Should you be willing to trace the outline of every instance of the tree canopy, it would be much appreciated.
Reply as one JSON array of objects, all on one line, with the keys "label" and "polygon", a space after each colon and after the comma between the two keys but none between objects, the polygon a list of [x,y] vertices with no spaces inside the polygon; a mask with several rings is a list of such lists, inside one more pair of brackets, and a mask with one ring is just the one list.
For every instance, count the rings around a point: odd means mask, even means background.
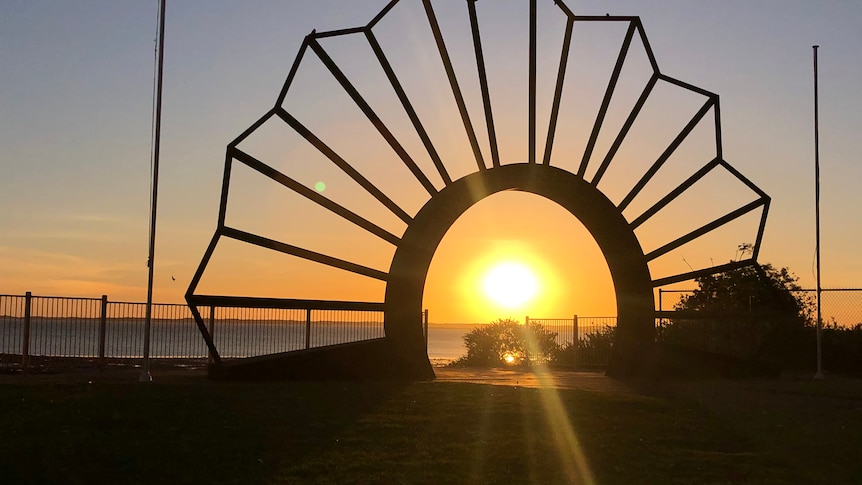
[{"label": "tree canopy", "polygon": [[664,323],[659,330],[659,338],[666,343],[740,357],[757,357],[771,361],[783,367],[791,367],[807,349],[805,329],[809,325],[812,307],[811,299],[797,283],[798,278],[786,268],[775,269],[770,263],[759,266],[748,266],[718,274],[699,277],[695,281],[698,287],[679,301],[674,308],[681,315]]},{"label": "tree canopy", "polygon": [[683,297],[675,306],[676,311],[695,311],[720,315],[725,317],[732,316],[749,317],[753,315],[760,319],[772,321],[781,320],[785,321],[794,320],[801,325],[807,322],[811,312],[811,303],[797,283],[798,278],[786,268],[776,269],[769,263],[759,266],[749,266],[718,274],[699,277],[695,281],[698,286],[691,294]]}]

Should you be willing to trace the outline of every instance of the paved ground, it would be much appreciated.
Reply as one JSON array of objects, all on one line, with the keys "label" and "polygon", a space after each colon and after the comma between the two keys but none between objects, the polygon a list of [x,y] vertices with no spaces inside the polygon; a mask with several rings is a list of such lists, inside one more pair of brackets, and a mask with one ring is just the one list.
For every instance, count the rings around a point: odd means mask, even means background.
[{"label": "paved ground", "polygon": [[[459,368],[445,367],[435,367],[438,382],[462,382],[509,386],[515,386],[536,388],[541,387],[603,391],[634,392],[626,383],[610,378],[599,372],[582,372],[555,370],[539,371],[528,371],[511,369]],[[141,376],[140,367],[127,365],[100,368],[94,367],[76,367],[32,372],[26,375],[19,372],[0,374],[0,384],[45,384],[67,382],[123,382],[138,381]],[[158,366],[151,369],[151,376],[154,381],[195,379],[205,379],[206,371],[200,367]]]},{"label": "paved ground", "polygon": [[[684,396],[719,412],[736,412],[741,409],[755,408],[772,396],[781,396],[780,402],[787,403],[815,398],[825,400],[824,409],[834,406],[850,406],[862,412],[862,380],[834,376],[821,380],[815,380],[810,376],[786,376],[780,379],[756,380],[696,380],[623,381],[608,377],[600,372],[582,372],[558,370],[538,371],[527,371],[512,369],[497,369],[436,367],[435,371],[439,382],[457,382],[536,388],[574,389],[586,391],[620,393],[645,396]],[[139,382],[141,375],[140,367],[125,365],[100,369],[96,367],[57,369],[25,375],[17,372],[0,372],[0,385],[39,385]],[[151,371],[153,381],[178,384],[199,385],[208,383],[205,369],[170,366],[156,366]]]},{"label": "paved ground", "polygon": [[512,369],[461,368],[441,367],[434,369],[437,376],[437,381],[450,382],[465,382],[498,385],[537,388],[542,387],[564,389],[573,389],[603,391],[634,392],[626,383],[611,378],[600,372],[585,372],[554,370],[540,371],[528,371]]},{"label": "paved ground", "polygon": [[[125,365],[109,365],[104,368],[93,366],[70,366],[63,367],[55,366],[48,368],[35,368],[26,374],[22,373],[19,367],[13,370],[7,369],[0,373],[0,384],[42,384],[88,382],[132,382],[141,380],[141,366],[124,364]],[[167,365],[159,365],[152,368],[150,374],[153,380],[206,379],[206,372],[201,366],[194,367]]]}]

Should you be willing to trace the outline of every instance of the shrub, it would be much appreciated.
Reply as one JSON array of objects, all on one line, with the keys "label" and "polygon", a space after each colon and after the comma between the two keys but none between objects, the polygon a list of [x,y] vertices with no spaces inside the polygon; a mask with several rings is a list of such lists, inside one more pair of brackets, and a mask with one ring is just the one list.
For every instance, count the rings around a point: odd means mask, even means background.
[{"label": "shrub", "polygon": [[[830,325],[825,323],[822,330],[822,360],[824,371],[829,372],[862,377],[862,322],[850,327],[839,327],[833,321]],[[812,330],[809,340],[809,348],[813,347],[815,337]],[[814,353],[808,352],[809,357]]]},{"label": "shrub", "polygon": [[550,360],[552,355],[558,352],[560,346],[556,342],[557,333],[546,330],[541,324],[533,323],[522,325],[516,320],[510,318],[499,319],[489,324],[473,329],[464,336],[465,345],[467,349],[467,355],[456,360],[452,365],[461,366],[470,366],[493,367],[512,365],[527,366],[537,362],[545,362]]},{"label": "shrub", "polygon": [[551,363],[555,365],[570,366],[574,365],[581,366],[603,366],[607,365],[613,346],[616,328],[612,326],[606,326],[598,330],[587,334],[577,341],[577,346],[569,343],[562,347],[552,356]]}]

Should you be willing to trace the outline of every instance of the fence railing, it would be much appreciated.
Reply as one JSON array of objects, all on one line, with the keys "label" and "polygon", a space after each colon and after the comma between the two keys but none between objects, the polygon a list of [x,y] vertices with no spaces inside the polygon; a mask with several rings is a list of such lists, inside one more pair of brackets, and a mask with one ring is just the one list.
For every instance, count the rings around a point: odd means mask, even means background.
[{"label": "fence railing", "polygon": [[[102,366],[110,360],[143,358],[146,303],[109,301],[106,295],[99,299],[34,296],[29,292],[25,295],[0,295],[0,365],[19,364],[29,368],[31,358],[48,357],[69,357],[95,359]],[[255,308],[224,308],[211,306],[199,308],[222,358],[239,358],[325,346],[383,337],[383,311]],[[190,310],[187,305],[155,303],[152,308],[150,343],[150,357],[156,359],[180,359],[203,360],[208,357],[208,351]]]},{"label": "fence railing", "polygon": [[822,341],[819,348],[817,342],[815,302],[816,289],[792,290],[793,297],[804,304],[804,316],[777,316],[762,308],[754,301],[748,307],[724,313],[688,311],[680,313],[676,308],[681,299],[692,294],[694,290],[659,290],[658,339],[663,342],[706,352],[744,358],[755,356],[773,361],[786,368],[799,371],[806,370],[815,363],[815,352],[822,351],[822,367],[828,371],[859,373],[859,332],[862,328],[862,288],[829,288],[821,290]]},{"label": "fence railing", "polygon": [[[833,325],[841,327],[851,327],[862,323],[862,288],[821,288],[821,309],[823,324],[828,325]],[[673,310],[674,306],[684,297],[692,294],[694,290],[688,289],[675,289],[671,290],[659,289],[657,306],[659,311],[666,311]],[[791,293],[801,295],[813,304],[816,293],[816,289],[802,289]],[[815,318],[813,314],[810,318]]]},{"label": "fence railing", "polygon": [[[80,298],[33,296],[29,292],[25,295],[0,295],[0,366],[29,363],[30,358],[49,357],[93,358],[103,365],[112,360],[143,358],[145,303],[109,301],[107,295],[100,298]],[[198,306],[222,358],[241,358],[384,337],[383,310],[297,309]],[[608,364],[617,318],[573,316],[565,319],[527,318],[527,322],[540,323],[547,330],[556,333],[556,341],[565,351],[556,360],[579,366],[602,366]],[[208,352],[188,305],[155,303],[153,307],[149,356],[155,359],[176,359],[205,360]],[[823,324],[851,327],[862,322],[862,289],[822,289]],[[745,341],[756,342],[748,327],[731,328],[725,324],[718,332],[705,332],[713,339],[703,344],[704,349],[719,346],[718,336],[735,341],[737,349]],[[688,290],[660,290],[657,304],[660,311],[669,310]],[[427,340],[428,317],[426,312],[422,317]],[[699,325],[715,325],[707,321],[692,324],[692,331]],[[800,290],[811,298],[815,290]],[[657,325],[661,332],[663,318],[658,318]]]},{"label": "fence railing", "polygon": [[617,322],[617,317],[587,317],[575,315],[571,319],[551,318],[536,318],[526,317],[525,322],[529,324],[540,324],[545,330],[556,334],[555,341],[561,348],[560,355],[553,356],[558,363],[579,367],[599,367],[606,366],[610,358],[614,330]]}]

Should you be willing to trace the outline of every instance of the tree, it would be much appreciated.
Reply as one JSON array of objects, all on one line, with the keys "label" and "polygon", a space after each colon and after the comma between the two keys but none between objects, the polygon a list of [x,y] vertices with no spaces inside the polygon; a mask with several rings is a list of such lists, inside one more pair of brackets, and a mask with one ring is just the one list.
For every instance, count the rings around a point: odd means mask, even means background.
[{"label": "tree", "polygon": [[533,323],[522,325],[515,319],[508,318],[498,320],[476,328],[467,333],[464,337],[467,355],[457,360],[454,364],[461,366],[484,366],[529,365],[537,361],[548,361],[551,355],[558,351],[560,345],[556,343],[556,333],[545,329],[541,324]]},{"label": "tree", "polygon": [[811,311],[811,302],[799,294],[802,288],[797,284],[798,278],[786,268],[776,269],[770,264],[758,266],[748,266],[722,273],[700,277],[694,280],[699,286],[691,294],[684,297],[675,306],[676,310],[687,310],[709,312],[735,313],[740,314],[755,311],[784,318],[790,317],[802,322],[807,321]]},{"label": "tree", "polygon": [[684,297],[675,305],[675,311],[696,313],[698,318],[674,318],[660,328],[659,338],[666,343],[742,357],[760,357],[785,367],[797,367],[804,352],[805,331],[810,322],[812,303],[797,283],[798,278],[786,268],[776,269],[770,264],[759,266],[748,266],[718,274],[700,277],[695,280],[698,286],[691,294]]}]

